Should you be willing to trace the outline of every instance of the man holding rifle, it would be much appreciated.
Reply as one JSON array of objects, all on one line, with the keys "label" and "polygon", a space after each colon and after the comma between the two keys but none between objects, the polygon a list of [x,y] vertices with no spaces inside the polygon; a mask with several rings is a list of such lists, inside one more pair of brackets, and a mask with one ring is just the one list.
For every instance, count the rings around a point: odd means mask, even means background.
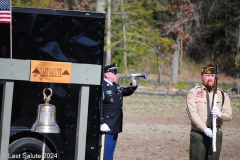
[{"label": "man holding rifle", "polygon": [[[186,110],[191,121],[190,144],[190,150],[189,152],[190,160],[219,160],[222,143],[222,136],[221,127],[224,121],[230,121],[232,118],[232,111],[229,96],[225,92],[218,88],[215,88],[215,93],[214,93],[214,82],[217,87],[217,71],[215,66],[210,64],[203,67],[201,73],[202,82],[202,86],[197,86],[191,89],[187,95],[186,106]],[[217,116],[216,123],[216,150],[215,154],[209,154],[212,150],[211,146],[213,135],[213,127],[212,129],[213,117],[212,119],[213,114]],[[214,95],[217,94],[217,99],[215,101],[217,105],[213,105]]]}]

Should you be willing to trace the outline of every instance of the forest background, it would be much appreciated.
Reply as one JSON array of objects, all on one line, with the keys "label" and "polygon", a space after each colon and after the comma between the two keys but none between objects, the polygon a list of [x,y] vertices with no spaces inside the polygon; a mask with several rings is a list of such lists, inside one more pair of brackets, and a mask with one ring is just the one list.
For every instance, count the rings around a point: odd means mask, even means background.
[{"label": "forest background", "polygon": [[106,30],[105,47],[106,56],[105,65],[110,64],[114,62],[118,64],[118,68],[121,74],[126,75],[139,72],[140,73],[145,72],[151,76],[156,80],[155,84],[158,86],[166,82],[170,85],[174,85],[182,89],[186,87],[180,76],[190,79],[196,75],[199,75],[201,66],[211,63],[215,65],[218,60],[219,68],[219,72],[225,77],[230,77],[238,80],[238,76],[240,65],[240,1],[236,0],[200,0],[202,1],[191,0],[98,0],[12,0],[12,6],[18,6],[40,8],[45,8],[86,11],[102,12],[106,12],[106,22],[105,26]]}]

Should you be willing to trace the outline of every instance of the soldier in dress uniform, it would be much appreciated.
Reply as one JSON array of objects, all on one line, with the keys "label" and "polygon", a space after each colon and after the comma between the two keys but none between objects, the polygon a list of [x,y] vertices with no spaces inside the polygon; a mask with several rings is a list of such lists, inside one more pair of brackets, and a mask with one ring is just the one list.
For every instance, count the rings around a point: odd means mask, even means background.
[{"label": "soldier in dress uniform", "polygon": [[[201,73],[202,85],[192,88],[189,92],[187,96],[186,104],[186,110],[189,117],[191,121],[190,144],[190,153],[189,151],[190,160],[218,160],[220,156],[220,152],[222,144],[222,134],[221,127],[224,121],[228,121],[232,120],[232,110],[229,96],[222,90],[218,88],[217,91],[217,101],[216,107],[212,107],[212,102],[214,94],[214,85],[216,73],[216,67],[210,64],[203,67]],[[212,123],[212,115],[217,115],[216,126],[217,126],[216,141],[216,151],[215,155],[208,154],[211,148],[211,144],[211,140],[213,133],[211,127]]]},{"label": "soldier in dress uniform", "polygon": [[104,67],[106,68],[104,70],[103,95],[103,101],[102,114],[100,122],[100,131],[99,142],[101,147],[100,154],[100,160],[113,160],[114,153],[117,141],[118,135],[118,133],[122,132],[123,114],[122,110],[123,102],[123,96],[128,96],[132,94],[137,88],[137,84],[136,79],[132,78],[130,87],[123,88],[119,86],[116,82],[117,82],[117,66],[115,63]]}]

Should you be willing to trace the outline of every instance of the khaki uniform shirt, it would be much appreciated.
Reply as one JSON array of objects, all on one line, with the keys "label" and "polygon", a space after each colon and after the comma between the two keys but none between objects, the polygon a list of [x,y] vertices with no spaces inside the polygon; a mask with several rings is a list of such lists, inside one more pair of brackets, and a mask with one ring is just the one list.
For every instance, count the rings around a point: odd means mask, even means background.
[{"label": "khaki uniform shirt", "polygon": [[[210,127],[212,123],[211,109],[214,92],[213,90],[209,92],[208,92],[207,88],[203,85],[202,86],[198,86],[190,90],[187,96],[186,104],[186,110],[191,121],[191,129],[196,130],[194,131],[199,131],[203,132],[205,128]],[[223,97],[220,89],[217,89],[217,106],[221,112],[221,117],[217,119],[217,126],[221,127],[223,123],[223,121],[230,121],[232,118],[232,111],[229,97],[224,91],[224,103],[222,106],[223,98]]]}]

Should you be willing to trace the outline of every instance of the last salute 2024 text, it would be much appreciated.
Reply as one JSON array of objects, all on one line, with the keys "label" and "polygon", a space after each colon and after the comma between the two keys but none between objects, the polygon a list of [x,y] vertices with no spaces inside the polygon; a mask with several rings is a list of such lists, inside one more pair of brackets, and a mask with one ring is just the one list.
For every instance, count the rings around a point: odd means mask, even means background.
[{"label": "last salute 2024 text", "polygon": [[[25,153],[21,154],[17,154],[11,155],[12,156],[8,158],[10,158],[21,159],[19,158],[24,159],[29,159],[38,158],[42,158],[42,154],[30,154]],[[57,153],[44,153],[43,156],[45,158],[57,158]]]}]

